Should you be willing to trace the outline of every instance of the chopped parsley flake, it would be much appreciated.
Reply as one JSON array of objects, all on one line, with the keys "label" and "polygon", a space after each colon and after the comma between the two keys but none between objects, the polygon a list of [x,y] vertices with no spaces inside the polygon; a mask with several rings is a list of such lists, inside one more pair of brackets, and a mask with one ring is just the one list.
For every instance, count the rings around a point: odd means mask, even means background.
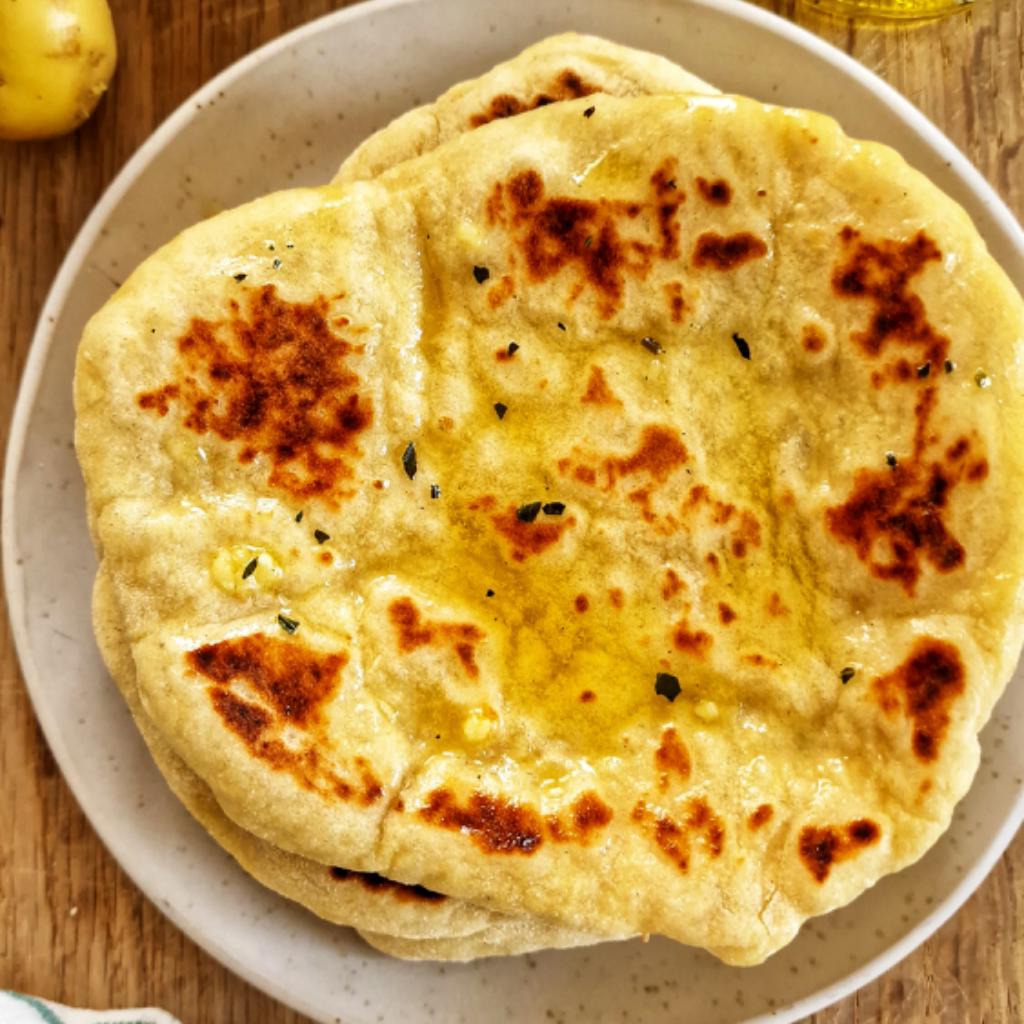
[{"label": "chopped parsley flake", "polygon": [[330,539],[330,535],[324,531],[320,529],[316,529],[314,532],[314,537],[318,543],[322,544],[323,543]]},{"label": "chopped parsley flake", "polygon": [[499,419],[499,420],[503,420],[508,408],[504,403],[498,402],[493,407]]},{"label": "chopped parsley flake", "polygon": [[564,503],[555,501],[557,502],[548,502],[543,505],[543,511],[545,515],[559,516],[563,514],[566,507]]},{"label": "chopped parsley flake", "polygon": [[927,378],[930,374],[931,366],[931,362],[927,362],[917,367],[916,372],[917,377],[921,379]]},{"label": "chopped parsley flake", "polygon": [[671,674],[662,672],[656,674],[655,691],[657,695],[665,697],[671,703],[681,694],[681,687],[678,678]]},{"label": "chopped parsley flake", "polygon": [[295,522],[300,523],[302,520],[304,515],[304,511],[300,510],[295,517]]},{"label": "chopped parsley flake", "polygon": [[478,284],[482,284],[490,278],[490,272],[488,268],[483,266],[473,266],[473,276]]},{"label": "chopped parsley flake", "polygon": [[253,574],[258,566],[258,556],[251,559],[244,568],[242,574],[243,581]]},{"label": "chopped parsley flake", "polygon": [[301,624],[298,621],[287,617],[280,613],[277,618],[278,623],[285,632],[293,636]]},{"label": "chopped parsley flake", "polygon": [[282,262],[280,258],[274,258],[272,265],[274,270],[278,269],[282,266]]},{"label": "chopped parsley flake", "polygon": [[536,519],[542,508],[542,504],[539,500],[524,505],[518,508],[515,515],[520,522],[531,523]]},{"label": "chopped parsley flake", "polygon": [[839,675],[840,680],[843,685],[847,684],[855,675],[855,668],[848,666],[842,669]]},{"label": "chopped parsley flake", "polygon": [[430,495],[432,499],[438,499],[441,494],[441,487],[437,484],[432,484],[430,488]]},{"label": "chopped parsley flake", "polygon": [[410,480],[414,479],[417,471],[417,458],[414,443],[409,442],[402,456],[402,464],[405,472]]},{"label": "chopped parsley flake", "polygon": [[247,274],[240,272],[233,275],[235,281],[239,283],[243,281],[247,278]]},{"label": "chopped parsley flake", "polygon": [[583,115],[584,117],[589,119],[595,112],[596,108],[595,106],[591,106],[584,110]]},{"label": "chopped parsley flake", "polygon": [[895,468],[897,465],[897,459],[896,455],[892,452],[887,452],[885,456],[885,460],[887,465],[891,468]]},{"label": "chopped parsley flake", "polygon": [[743,359],[748,360],[751,358],[749,343],[737,333],[733,332],[732,339],[739,353]]},{"label": "chopped parsley flake", "polygon": [[947,359],[944,363],[944,369],[947,374],[953,373],[956,364],[951,360]]},{"label": "chopped parsley flake", "polygon": [[495,591],[492,589],[488,589],[486,592],[486,597],[490,598],[491,597],[495,596]]},{"label": "chopped parsley flake", "polygon": [[558,321],[557,325],[558,329],[562,331],[566,331],[566,327],[564,323]]},{"label": "chopped parsley flake", "polygon": [[647,350],[653,354],[663,354],[665,350],[657,340],[650,336],[646,336],[641,339],[641,345]]},{"label": "chopped parsley flake", "polygon": [[982,371],[978,371],[975,376],[975,381],[979,388],[986,389],[990,387],[992,382],[990,377]]},{"label": "chopped parsley flake", "polygon": [[520,346],[517,342],[511,342],[507,347],[507,353],[509,357],[513,356],[515,352],[519,350]]}]

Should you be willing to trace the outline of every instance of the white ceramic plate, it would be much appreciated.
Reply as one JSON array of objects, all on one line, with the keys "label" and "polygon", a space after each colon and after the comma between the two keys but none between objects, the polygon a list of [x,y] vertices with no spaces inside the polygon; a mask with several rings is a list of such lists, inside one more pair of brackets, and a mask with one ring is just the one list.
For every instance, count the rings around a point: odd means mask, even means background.
[{"label": "white ceramic plate", "polygon": [[82,486],[72,447],[71,381],[75,349],[83,324],[137,262],[194,220],[277,188],[327,181],[345,152],[396,114],[553,32],[576,28],[663,53],[728,91],[825,111],[839,118],[850,133],[887,141],[964,205],[1019,288],[1024,284],[1024,236],[1003,204],[951,144],[905,100],[848,58],[788,23],[733,0],[495,0],[377,0],[316,21],[254,53],[211,82],[166,121],[120,173],[73,244],[43,309],[17,403],[6,469],[2,535],[6,586],[21,664],[46,737],[76,797],[109,849],[149,897],[179,926],[221,961],[279,999],[320,1020],[360,1024],[406,1021],[698,1021],[706,1024],[797,1019],[853,991],[905,956],[958,908],[1001,855],[1023,816],[1024,743],[1016,723],[1024,719],[1024,690],[1015,679],[984,733],[982,769],[943,841],[914,868],[884,881],[844,911],[811,922],[791,946],[757,969],[727,968],[705,954],[658,940],[456,966],[412,965],[377,956],[346,930],[330,926],[251,882],[178,805],[153,767],[94,646],[88,609],[95,561],[86,530]]}]

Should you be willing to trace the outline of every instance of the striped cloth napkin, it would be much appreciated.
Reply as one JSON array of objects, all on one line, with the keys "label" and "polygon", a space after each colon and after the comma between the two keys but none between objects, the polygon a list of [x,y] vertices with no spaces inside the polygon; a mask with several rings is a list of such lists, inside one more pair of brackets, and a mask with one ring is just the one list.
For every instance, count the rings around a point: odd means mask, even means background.
[{"label": "striped cloth napkin", "polygon": [[76,1009],[12,991],[0,991],[0,1024],[181,1024],[174,1017],[162,1010],[150,1008],[113,1011],[100,1011]]}]

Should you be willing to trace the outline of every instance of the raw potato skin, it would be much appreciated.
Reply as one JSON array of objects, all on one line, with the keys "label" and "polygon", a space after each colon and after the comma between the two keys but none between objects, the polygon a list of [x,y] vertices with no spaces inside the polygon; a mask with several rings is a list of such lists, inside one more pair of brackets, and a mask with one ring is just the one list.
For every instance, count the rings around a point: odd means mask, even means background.
[{"label": "raw potato skin", "polygon": [[117,59],[116,39],[110,10],[106,0],[0,0],[0,138],[12,140],[44,139],[72,132],[91,115],[113,76]]}]

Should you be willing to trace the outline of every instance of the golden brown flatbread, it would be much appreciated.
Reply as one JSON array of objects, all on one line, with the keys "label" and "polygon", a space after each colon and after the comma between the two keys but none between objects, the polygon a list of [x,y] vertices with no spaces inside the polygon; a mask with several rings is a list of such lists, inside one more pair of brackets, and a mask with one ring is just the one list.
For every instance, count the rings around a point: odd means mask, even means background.
[{"label": "golden brown flatbread", "polygon": [[804,918],[847,902],[880,876],[914,861],[943,831],[977,764],[977,733],[1019,655],[1023,528],[1013,498],[1021,482],[1021,302],[960,209],[884,147],[849,141],[829,119],[734,98],[600,98],[562,103],[482,127],[365,184],[278,194],[196,226],[141,266],[85,331],[77,372],[78,443],[97,538],[126,620],[144,711],[235,822],[281,849],[595,934],[648,930],[704,947],[732,963],[755,963],[790,939]]}]

